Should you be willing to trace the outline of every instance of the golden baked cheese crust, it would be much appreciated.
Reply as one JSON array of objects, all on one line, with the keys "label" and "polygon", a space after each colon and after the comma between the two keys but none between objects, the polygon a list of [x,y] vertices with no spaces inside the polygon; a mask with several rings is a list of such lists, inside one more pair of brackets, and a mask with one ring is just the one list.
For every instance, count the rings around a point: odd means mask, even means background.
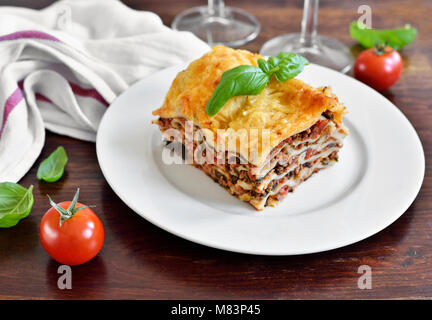
[{"label": "golden baked cheese crust", "polygon": [[250,149],[259,150],[256,157],[251,156],[251,150],[245,155],[249,162],[257,166],[261,165],[271,150],[283,140],[312,126],[320,117],[322,113],[328,110],[333,114],[335,122],[341,124],[345,108],[331,92],[328,87],[316,89],[297,79],[293,79],[280,83],[274,78],[261,93],[255,96],[239,96],[231,98],[215,116],[211,117],[206,114],[205,109],[207,103],[218,84],[224,72],[240,65],[257,65],[257,60],[264,57],[244,50],[236,50],[222,46],[215,46],[211,51],[189,65],[187,69],[179,73],[173,82],[162,106],[152,114],[165,118],[182,117],[192,122],[200,128],[211,130],[214,134],[214,148],[219,149],[216,143],[216,130],[221,129],[246,129],[247,133],[251,129],[258,129],[259,133],[263,129],[270,129],[270,144],[261,145],[261,139],[255,140],[248,133]]}]

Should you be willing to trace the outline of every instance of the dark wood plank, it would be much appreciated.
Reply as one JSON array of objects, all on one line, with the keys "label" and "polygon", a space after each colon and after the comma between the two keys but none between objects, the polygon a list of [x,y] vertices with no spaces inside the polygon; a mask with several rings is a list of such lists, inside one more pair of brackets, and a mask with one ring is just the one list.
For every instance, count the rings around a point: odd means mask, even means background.
[{"label": "dark wood plank", "polygon": [[[403,50],[405,67],[402,78],[394,87],[384,93],[412,122],[422,140],[426,156],[426,175],[422,189],[416,200],[402,217],[385,230],[368,239],[344,248],[312,255],[285,257],[267,257],[236,254],[205,247],[181,239],[154,226],[134,213],[118,198],[105,181],[97,162],[94,144],[48,133],[44,150],[32,169],[20,182],[24,186],[34,185],[35,205],[31,215],[13,228],[0,230],[0,298],[60,298],[65,299],[184,298],[188,299],[239,298],[287,299],[292,298],[432,298],[432,225],[430,213],[432,209],[432,129],[432,70],[431,66],[432,46],[430,39],[432,28],[428,14],[432,8],[431,1],[371,1],[374,27],[397,27],[409,22],[419,29],[417,41]],[[71,198],[78,186],[82,189],[81,201],[94,205],[105,227],[106,241],[99,256],[87,264],[73,268],[73,289],[61,291],[57,287],[57,263],[51,260],[40,245],[38,231],[40,220],[48,206],[46,193],[59,201]],[[257,52],[265,40],[282,33],[299,31],[303,1],[271,0],[267,1],[237,0],[226,3],[244,8],[258,17],[264,27],[258,39],[244,47]],[[321,1],[319,33],[339,39],[352,46],[353,53],[359,51],[348,33],[348,24],[357,17],[357,8],[363,1]],[[65,177],[55,185],[36,181],[36,169],[42,159],[59,145],[63,145],[68,152],[70,160]],[[169,24],[177,13],[187,8],[205,3],[197,0],[169,1],[147,0],[127,0],[127,4],[132,8],[153,11],[160,15],[165,23]],[[361,290],[357,289],[358,267],[364,264],[371,265],[373,274],[373,290]],[[21,1],[2,1],[2,3],[40,8],[53,1]]]}]

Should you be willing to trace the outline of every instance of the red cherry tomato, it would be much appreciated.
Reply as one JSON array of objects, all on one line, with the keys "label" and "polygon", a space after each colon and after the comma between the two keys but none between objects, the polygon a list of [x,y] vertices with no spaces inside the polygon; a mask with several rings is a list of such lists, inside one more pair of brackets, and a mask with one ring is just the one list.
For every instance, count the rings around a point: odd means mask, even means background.
[{"label": "red cherry tomato", "polygon": [[[42,245],[46,251],[53,259],[62,264],[71,265],[79,265],[87,262],[97,255],[101,249],[104,241],[104,229],[100,220],[90,208],[77,210],[84,205],[76,202],[75,209],[77,212],[60,224],[60,219],[61,215],[57,209],[53,207],[46,212],[42,219],[40,226],[40,238]],[[56,204],[61,208],[67,210],[72,203],[70,200]]]},{"label": "red cherry tomato", "polygon": [[384,48],[380,47],[372,48],[364,51],[359,54],[355,61],[354,68],[354,77],[379,91],[382,91],[388,88],[398,81],[401,75],[403,66],[402,60],[400,54],[395,50],[388,46]]}]

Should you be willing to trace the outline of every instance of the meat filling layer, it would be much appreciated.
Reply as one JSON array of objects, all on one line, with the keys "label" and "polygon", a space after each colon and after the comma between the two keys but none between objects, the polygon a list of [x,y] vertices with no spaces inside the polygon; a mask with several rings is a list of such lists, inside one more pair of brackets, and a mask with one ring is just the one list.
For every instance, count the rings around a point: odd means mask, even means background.
[{"label": "meat filling layer", "polygon": [[[226,152],[225,156],[226,160],[223,164],[218,164],[215,160],[211,163],[205,161],[193,162],[192,165],[202,170],[216,182],[225,188],[228,192],[242,200],[248,202],[258,210],[262,210],[265,206],[276,206],[288,193],[293,192],[298,185],[309,178],[313,174],[329,166],[338,160],[338,152],[342,146],[342,141],[346,134],[345,130],[333,121],[331,114],[323,114],[313,126],[283,141],[273,149],[262,166],[258,167],[249,163],[242,164],[238,155]],[[199,147],[204,145],[208,148],[212,147],[206,143],[205,138],[185,145],[185,118],[160,118],[154,122],[159,126],[168,143],[176,142],[183,145],[183,157],[187,157],[192,153],[197,158],[206,159],[206,148]],[[176,129],[179,134],[175,136],[165,134],[166,130],[171,128]],[[194,130],[200,130],[195,125]],[[236,158],[233,162],[232,156]]]}]

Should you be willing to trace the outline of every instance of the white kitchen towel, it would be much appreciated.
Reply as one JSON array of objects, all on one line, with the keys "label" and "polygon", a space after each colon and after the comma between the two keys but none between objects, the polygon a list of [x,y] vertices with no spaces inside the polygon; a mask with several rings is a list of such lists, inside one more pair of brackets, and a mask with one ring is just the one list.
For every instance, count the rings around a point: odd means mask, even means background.
[{"label": "white kitchen towel", "polygon": [[0,181],[18,182],[34,163],[43,148],[45,137],[45,128],[57,133],[88,141],[95,141],[97,128],[103,114],[116,97],[136,81],[158,70],[198,58],[210,48],[190,33],[174,31],[163,25],[159,17],[150,12],[132,10],[117,0],[66,0],[57,2],[43,10],[9,7],[0,7]]}]

